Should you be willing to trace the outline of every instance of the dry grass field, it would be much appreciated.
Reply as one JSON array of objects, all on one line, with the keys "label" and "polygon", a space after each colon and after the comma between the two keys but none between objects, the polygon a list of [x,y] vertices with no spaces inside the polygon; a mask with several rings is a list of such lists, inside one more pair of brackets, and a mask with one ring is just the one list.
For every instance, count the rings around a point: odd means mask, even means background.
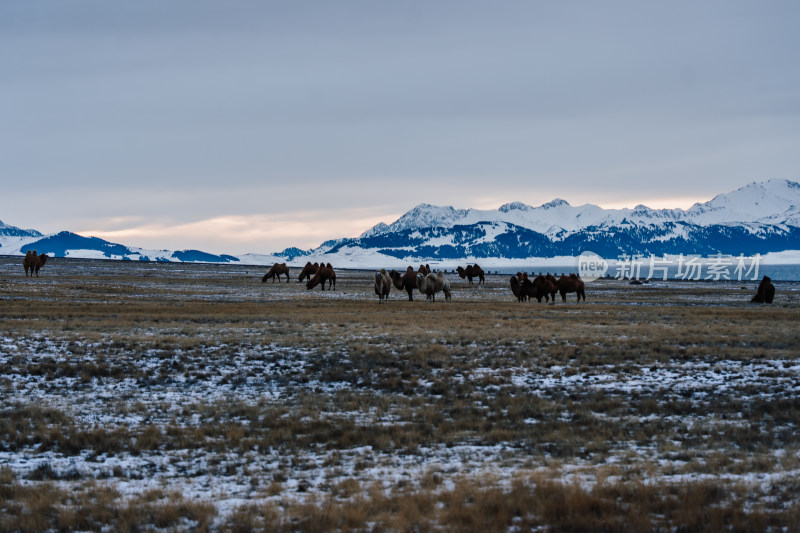
[{"label": "dry grass field", "polygon": [[0,257],[0,531],[77,530],[349,531],[354,530],[425,531],[797,531],[800,514],[800,283],[778,283],[775,305],[749,305],[756,282],[658,282],[636,286],[610,279],[587,284],[587,303],[520,304],[511,296],[506,276],[488,276],[486,286],[473,288],[452,274],[453,301],[428,304],[417,294],[413,303],[396,290],[382,306],[372,291],[372,271],[339,271],[336,291],[306,290],[293,268],[291,283],[261,283],[262,267],[142,263],[53,259],[35,280],[24,277],[20,258]]}]

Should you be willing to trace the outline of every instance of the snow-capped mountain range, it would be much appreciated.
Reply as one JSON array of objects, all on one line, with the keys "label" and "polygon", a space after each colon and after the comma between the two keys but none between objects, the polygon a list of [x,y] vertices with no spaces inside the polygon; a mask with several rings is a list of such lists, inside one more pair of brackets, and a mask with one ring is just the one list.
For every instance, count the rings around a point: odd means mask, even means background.
[{"label": "snow-capped mountain range", "polygon": [[720,254],[740,255],[765,254],[800,249],[800,183],[786,180],[771,180],[751,184],[729,193],[719,195],[707,202],[698,203],[687,209],[653,209],[642,205],[623,209],[606,209],[590,204],[574,206],[559,198],[536,207],[517,202],[505,204],[496,210],[458,209],[448,206],[418,205],[391,224],[380,223],[356,238],[328,242],[311,254],[362,255],[367,251],[409,262],[419,258],[448,264],[463,259],[483,260],[487,264],[498,261],[520,261],[532,258],[575,257],[588,250],[612,259],[625,255],[699,254],[705,256]]},{"label": "snow-capped mountain range", "polygon": [[328,262],[345,267],[397,266],[418,262],[446,265],[475,260],[487,265],[517,262],[533,258],[574,257],[585,251],[592,251],[608,258],[630,255],[694,254],[707,256],[717,254],[765,254],[800,249],[800,183],[787,180],[772,180],[751,184],[686,209],[654,209],[641,205],[628,209],[606,209],[590,204],[574,206],[559,198],[536,207],[517,202],[507,203],[496,210],[456,209],[450,206],[418,205],[390,224],[380,223],[356,238],[346,238],[328,241],[313,250],[288,249],[274,254],[219,255],[193,250],[174,252],[133,248],[67,232],[45,236],[34,230],[25,230],[0,223],[0,255],[18,255],[32,249],[58,257],[81,257],[165,261],[238,262],[245,264],[266,264],[285,261],[292,265],[303,265],[307,260]]},{"label": "snow-capped mountain range", "polygon": [[706,226],[718,224],[739,225],[748,223],[777,224],[800,226],[800,183],[784,180],[773,180],[761,183],[752,183],[733,192],[719,195],[710,201],[696,204],[687,210],[677,209],[653,209],[641,204],[632,209],[604,209],[596,205],[588,204],[576,207],[561,199],[556,199],[535,208],[520,202],[507,203],[496,210],[458,209],[422,204],[414,208],[389,225],[381,223],[362,234],[361,238],[413,229],[421,229],[429,227],[452,227],[458,225],[474,225],[482,222],[505,223],[529,229],[556,239],[592,227],[610,227],[628,225],[645,226],[670,222]]}]

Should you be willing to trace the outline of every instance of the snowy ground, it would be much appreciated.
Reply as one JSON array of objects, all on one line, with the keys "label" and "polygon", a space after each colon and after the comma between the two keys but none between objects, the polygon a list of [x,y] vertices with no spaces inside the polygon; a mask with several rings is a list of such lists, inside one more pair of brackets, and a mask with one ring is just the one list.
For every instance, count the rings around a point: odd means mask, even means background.
[{"label": "snowy ground", "polygon": [[588,304],[519,304],[511,297],[504,276],[491,276],[486,287],[472,288],[453,275],[454,303],[407,302],[397,291],[383,307],[371,292],[369,272],[341,272],[336,291],[306,291],[301,283],[261,284],[259,268],[204,265],[164,265],[91,261],[52,261],[37,280],[22,277],[15,258],[0,258],[0,408],[8,419],[30,412],[32,422],[0,435],[0,465],[22,484],[55,483],[68,487],[96,480],[132,497],[158,487],[215,505],[217,527],[239,507],[257,502],[303,501],[325,496],[347,479],[389,491],[420,487],[434,473],[443,491],[462,478],[492,480],[501,487],[534,472],[591,487],[600,476],[657,484],[712,479],[754,487],[750,507],[797,504],[800,454],[796,440],[800,389],[800,284],[780,285],[775,305],[754,307],[747,303],[756,284],[667,282],[636,286],[612,280],[588,285]]}]

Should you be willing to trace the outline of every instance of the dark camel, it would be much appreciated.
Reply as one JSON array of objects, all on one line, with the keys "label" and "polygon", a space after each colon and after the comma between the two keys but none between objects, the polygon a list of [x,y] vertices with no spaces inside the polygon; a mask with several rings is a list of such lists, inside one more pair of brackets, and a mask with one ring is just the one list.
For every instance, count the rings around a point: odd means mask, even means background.
[{"label": "dark camel", "polygon": [[334,270],[330,263],[326,265],[320,265],[320,267],[314,276],[306,284],[308,290],[313,289],[316,285],[321,284],[321,290],[325,290],[325,283],[327,280],[330,289],[335,291],[336,279],[336,275]]},{"label": "dark camel", "polygon": [[759,284],[756,295],[751,299],[751,303],[766,303],[770,304],[773,303],[775,292],[775,288],[771,281],[771,278],[765,275]]},{"label": "dark camel", "polygon": [[298,282],[302,282],[307,279],[310,280],[314,274],[315,274],[319,268],[319,263],[315,263],[307,262],[303,268],[298,278]]},{"label": "dark camel", "polygon": [[262,282],[266,282],[267,278],[271,278],[273,283],[274,283],[276,277],[280,283],[282,275],[285,275],[287,279],[287,284],[289,281],[289,269],[285,263],[275,263],[266,274],[262,277]]},{"label": "dark camel", "polygon": [[30,277],[34,276],[39,277],[39,271],[46,263],[49,257],[45,254],[37,255],[36,251],[28,250],[24,259],[23,260],[23,266],[25,270],[26,277],[28,277],[30,272]]},{"label": "dark camel", "polygon": [[411,266],[408,266],[406,272],[402,275],[394,269],[389,274],[396,289],[399,290],[404,290],[407,292],[409,301],[413,301],[413,292],[417,287],[417,282],[416,273]]}]

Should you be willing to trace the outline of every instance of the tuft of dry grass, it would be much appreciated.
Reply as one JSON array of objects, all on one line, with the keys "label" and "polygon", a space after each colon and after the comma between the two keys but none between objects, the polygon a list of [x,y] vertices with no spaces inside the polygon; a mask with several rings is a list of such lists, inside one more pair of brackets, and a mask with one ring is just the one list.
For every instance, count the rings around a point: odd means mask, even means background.
[{"label": "tuft of dry grass", "polygon": [[0,524],[0,531],[42,531],[51,530],[70,531],[112,529],[126,531],[152,528],[165,529],[170,528],[204,530],[209,526],[216,512],[214,505],[209,502],[187,502],[180,494],[149,491],[137,496],[124,498],[112,487],[91,481],[66,491],[52,482],[40,483],[34,486],[19,483],[4,472],[0,476]]},{"label": "tuft of dry grass", "polygon": [[430,487],[412,491],[398,491],[387,494],[378,485],[356,497],[338,498],[334,495],[324,500],[310,501],[302,504],[243,506],[229,517],[225,531],[264,529],[274,531],[294,531],[358,530],[368,523],[371,530],[468,531],[548,530],[567,531],[646,531],[670,529],[680,531],[755,531],[792,529],[800,513],[797,504],[786,508],[747,511],[748,490],[737,486],[723,486],[714,480],[670,485],[603,481],[589,488],[536,476],[529,479],[517,479],[508,488],[498,488],[491,479],[465,478],[457,480],[452,488]]}]

